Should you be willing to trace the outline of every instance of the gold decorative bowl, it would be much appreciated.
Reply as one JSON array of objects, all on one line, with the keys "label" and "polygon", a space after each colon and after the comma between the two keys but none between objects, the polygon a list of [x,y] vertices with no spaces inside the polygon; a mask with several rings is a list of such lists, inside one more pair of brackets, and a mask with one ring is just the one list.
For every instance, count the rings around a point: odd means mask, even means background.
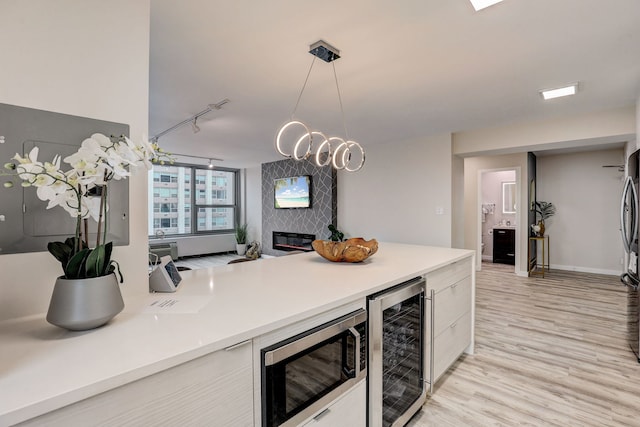
[{"label": "gold decorative bowl", "polygon": [[326,259],[333,262],[349,262],[353,263],[360,262],[366,259],[377,252],[378,248],[378,242],[374,239],[367,241],[361,238],[352,238],[342,242],[321,240],[313,240],[312,245],[313,249],[319,254]]}]

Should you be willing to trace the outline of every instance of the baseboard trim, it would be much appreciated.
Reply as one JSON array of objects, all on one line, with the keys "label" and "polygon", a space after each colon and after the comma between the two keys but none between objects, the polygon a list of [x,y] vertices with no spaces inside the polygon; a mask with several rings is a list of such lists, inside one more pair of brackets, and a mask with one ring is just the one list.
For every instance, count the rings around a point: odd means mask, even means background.
[{"label": "baseboard trim", "polygon": [[551,270],[556,269],[558,270],[569,271],[597,274],[617,276],[621,275],[623,271],[617,270],[601,269],[584,267],[576,266],[572,266],[551,264],[550,267]]}]

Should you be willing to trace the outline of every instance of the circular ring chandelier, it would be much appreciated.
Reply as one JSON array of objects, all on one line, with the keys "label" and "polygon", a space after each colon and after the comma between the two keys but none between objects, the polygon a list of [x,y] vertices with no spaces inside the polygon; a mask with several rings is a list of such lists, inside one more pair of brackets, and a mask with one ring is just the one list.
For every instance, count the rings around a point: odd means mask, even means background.
[{"label": "circular ring chandelier", "polygon": [[[355,141],[338,137],[327,137],[323,132],[311,130],[305,123],[293,119],[316,58],[320,58],[327,62],[331,62],[339,58],[339,51],[325,42],[321,40],[310,46],[310,53],[314,56],[313,60],[292,115],[292,120],[286,123],[279,129],[275,141],[275,148],[282,156],[300,161],[312,158],[316,166],[321,167],[330,165],[337,170],[345,170],[349,172],[359,171],[365,163],[365,152],[362,146]],[[347,135],[341,98],[334,64],[333,68],[345,133]],[[293,129],[298,129],[298,133],[293,135]]]},{"label": "circular ring chandelier", "polygon": [[[360,170],[365,162],[365,151],[359,143],[351,140],[346,141],[339,137],[328,137],[318,131],[311,131],[307,125],[300,121],[292,120],[281,127],[276,138],[276,150],[285,157],[300,161],[312,158],[315,165],[321,167],[332,165],[335,169],[353,172]],[[285,140],[289,130],[295,127],[302,128],[302,133],[296,141],[296,134],[290,141],[288,148]]]}]

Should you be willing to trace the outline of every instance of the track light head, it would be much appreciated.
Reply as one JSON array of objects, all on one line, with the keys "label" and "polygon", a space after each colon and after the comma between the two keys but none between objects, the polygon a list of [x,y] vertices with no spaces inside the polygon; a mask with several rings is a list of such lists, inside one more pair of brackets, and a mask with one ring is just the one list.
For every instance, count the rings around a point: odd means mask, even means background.
[{"label": "track light head", "polygon": [[231,101],[227,98],[226,98],[221,101],[215,104],[208,104],[208,108],[211,110],[220,110],[222,107],[224,105],[230,102]]},{"label": "track light head", "polygon": [[209,161],[208,168],[213,169],[212,159],[209,159]]},{"label": "track light head", "polygon": [[201,130],[200,129],[196,122],[197,122],[197,118],[198,117],[194,118],[191,124],[191,125],[193,132],[193,133],[197,133]]}]

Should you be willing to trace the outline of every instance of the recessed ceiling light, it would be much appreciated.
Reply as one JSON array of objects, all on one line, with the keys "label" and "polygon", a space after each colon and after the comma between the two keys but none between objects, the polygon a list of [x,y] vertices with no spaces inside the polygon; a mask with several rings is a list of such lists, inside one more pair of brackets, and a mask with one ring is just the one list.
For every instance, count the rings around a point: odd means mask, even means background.
[{"label": "recessed ceiling light", "polygon": [[475,10],[478,11],[498,3],[502,2],[504,0],[470,0]]},{"label": "recessed ceiling light", "polygon": [[540,92],[545,101],[546,100],[565,96],[574,95],[577,93],[577,89],[578,83],[573,84],[568,86],[552,89],[544,90],[540,91]]}]

